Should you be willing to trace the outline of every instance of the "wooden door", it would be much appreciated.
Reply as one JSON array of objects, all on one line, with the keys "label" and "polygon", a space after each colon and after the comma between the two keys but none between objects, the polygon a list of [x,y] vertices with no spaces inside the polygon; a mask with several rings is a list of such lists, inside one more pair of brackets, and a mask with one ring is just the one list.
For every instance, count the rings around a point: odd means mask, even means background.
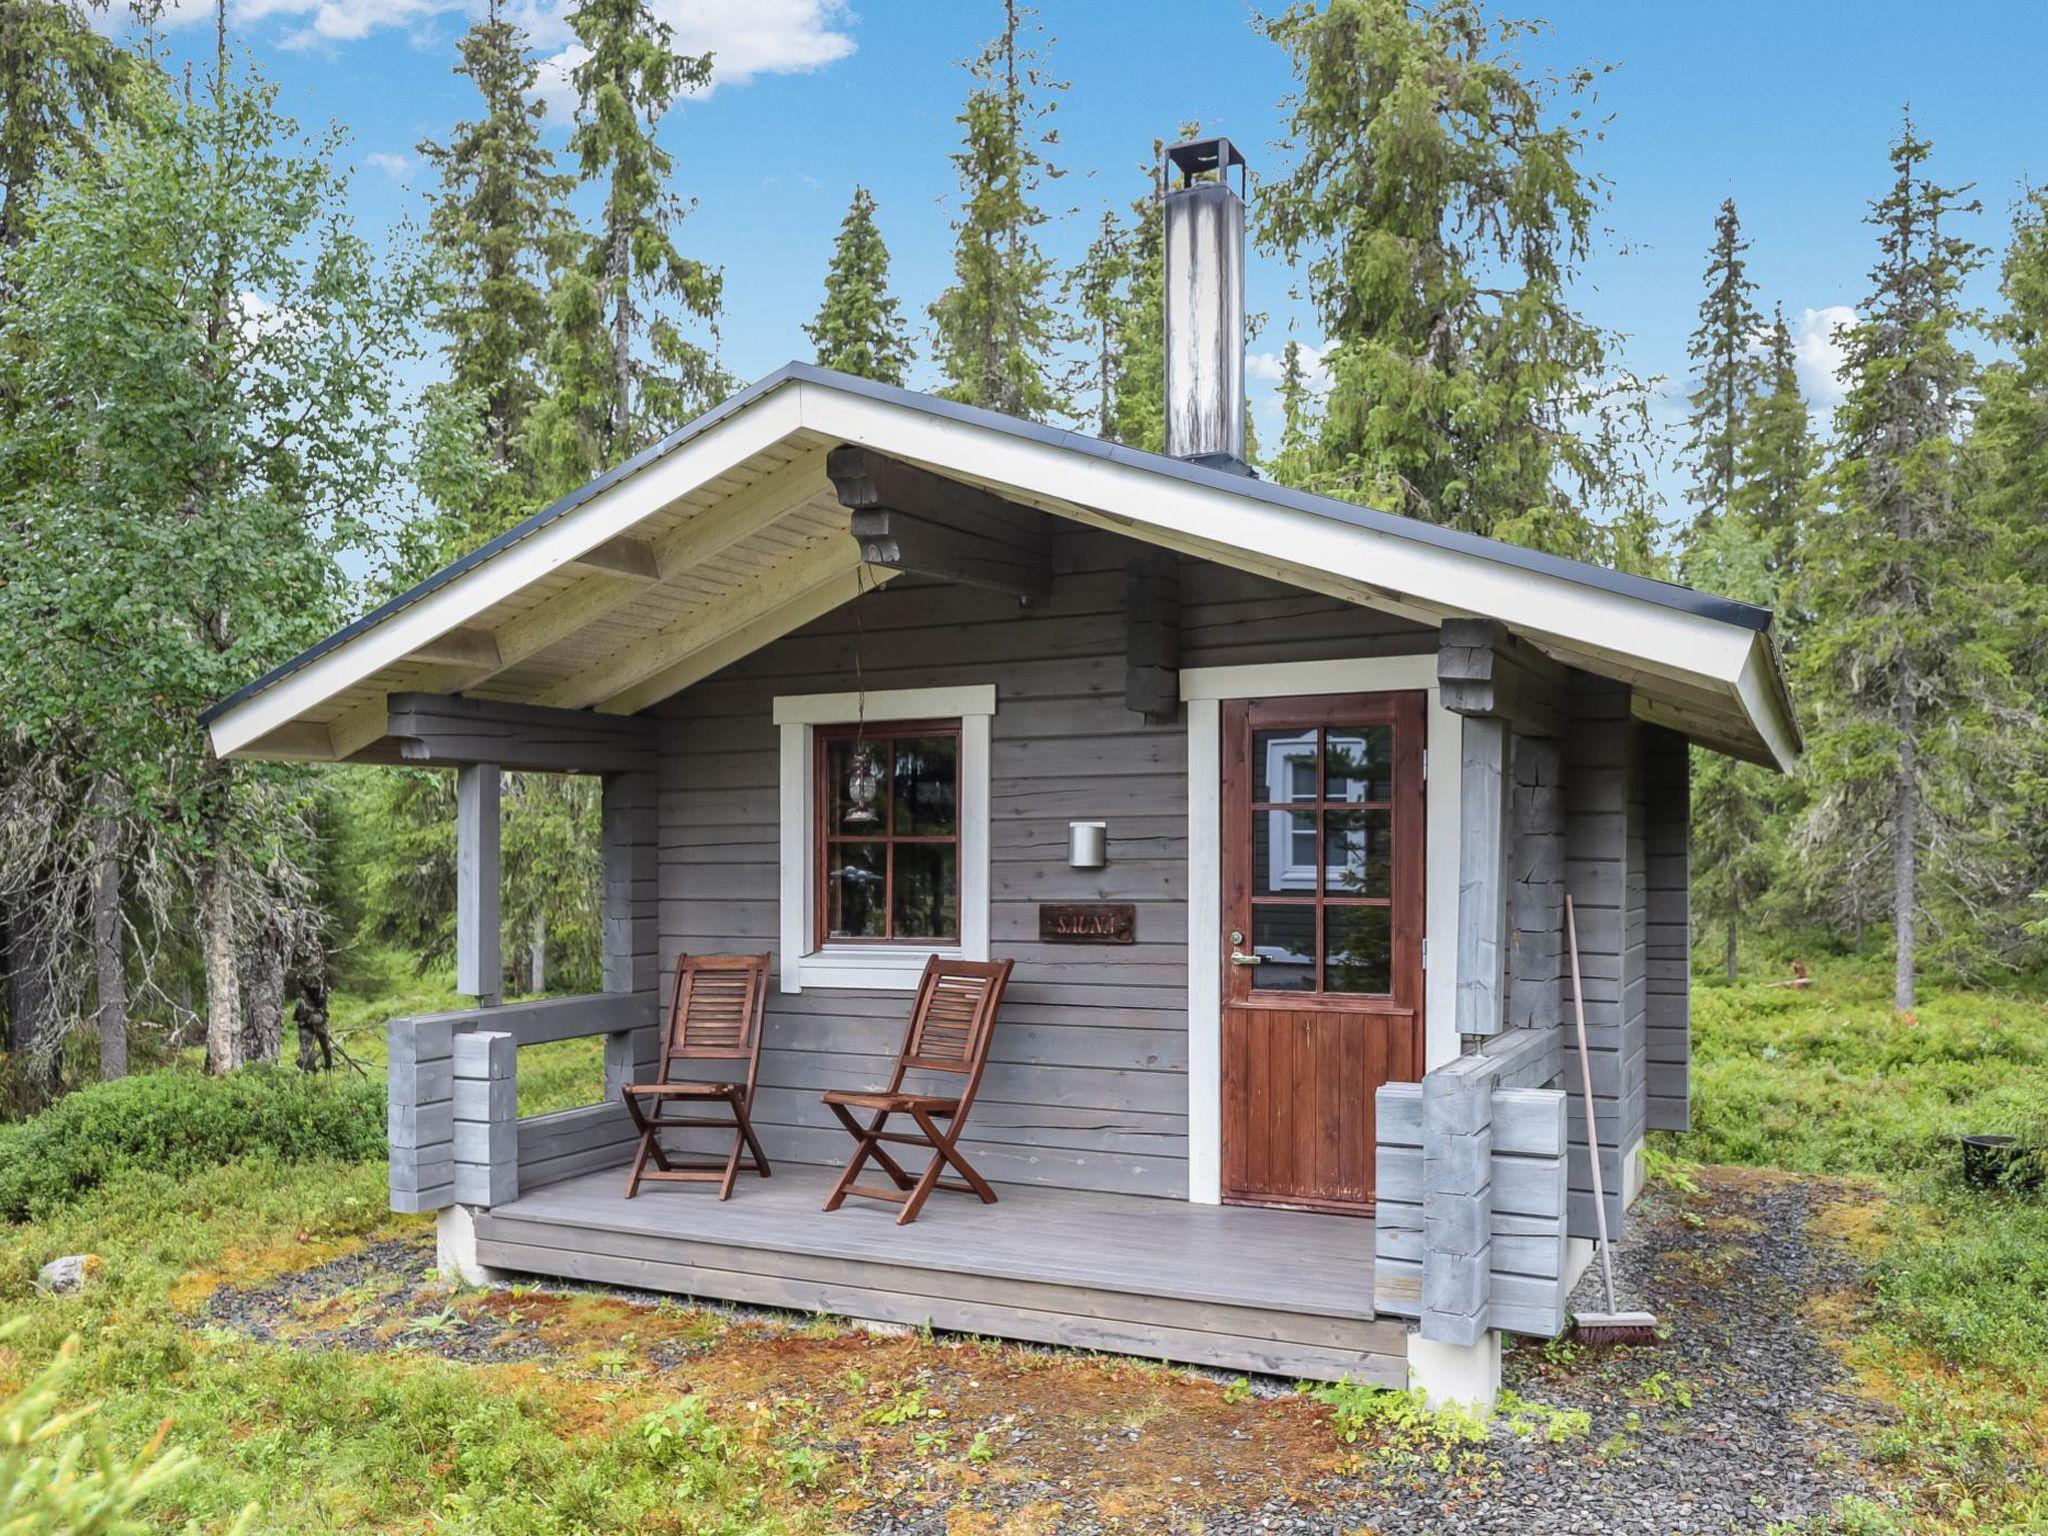
[{"label": "wooden door", "polygon": [[1418,1080],[1423,1063],[1424,781],[1424,692],[1229,701],[1222,706],[1222,1196],[1229,1201],[1366,1213],[1374,1200],[1374,1093],[1384,1082]]}]

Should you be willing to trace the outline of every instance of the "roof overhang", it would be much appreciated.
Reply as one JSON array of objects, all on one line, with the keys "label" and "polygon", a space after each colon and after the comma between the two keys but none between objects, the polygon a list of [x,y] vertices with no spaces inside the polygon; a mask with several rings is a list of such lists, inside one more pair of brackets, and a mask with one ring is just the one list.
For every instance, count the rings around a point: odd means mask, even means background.
[{"label": "roof overhang", "polygon": [[570,711],[634,714],[847,601],[891,573],[866,565],[824,472],[827,451],[856,443],[1030,508],[1418,620],[1490,617],[1562,662],[1632,684],[1638,714],[1729,754],[1789,769],[1801,750],[1797,726],[1771,636],[1769,611],[793,363],[627,463],[216,705],[205,718],[221,756],[385,759],[389,694],[450,693]]}]

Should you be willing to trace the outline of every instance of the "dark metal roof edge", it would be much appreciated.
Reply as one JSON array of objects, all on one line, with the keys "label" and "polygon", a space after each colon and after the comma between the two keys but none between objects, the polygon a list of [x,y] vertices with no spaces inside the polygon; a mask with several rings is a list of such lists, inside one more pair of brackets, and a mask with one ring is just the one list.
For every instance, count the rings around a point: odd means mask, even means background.
[{"label": "dark metal roof edge", "polygon": [[1027,421],[992,411],[793,360],[599,477],[205,709],[198,720],[205,725],[570,512],[791,381],[809,383],[925,413],[1375,532],[1478,558],[1768,634],[1774,619],[1769,609],[1456,530],[1107,441],[1072,430]]},{"label": "dark metal roof edge", "polygon": [[787,364],[627,460],[551,504],[402,593],[390,599],[201,712],[198,722],[204,727],[239,704],[265,690],[572,511],[610,487],[632,476],[789,381],[801,365]]}]

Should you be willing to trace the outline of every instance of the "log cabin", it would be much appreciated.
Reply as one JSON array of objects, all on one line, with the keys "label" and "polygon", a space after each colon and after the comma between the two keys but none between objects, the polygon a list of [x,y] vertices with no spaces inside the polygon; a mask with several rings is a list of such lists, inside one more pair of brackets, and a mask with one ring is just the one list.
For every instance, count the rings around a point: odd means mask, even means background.
[{"label": "log cabin", "polygon": [[[1220,138],[1173,146],[1166,217],[1168,453],[1154,454],[794,362],[219,703],[205,721],[222,757],[443,767],[457,776],[459,986],[474,1008],[390,1025],[390,1202],[436,1216],[450,1274],[560,1276],[1302,1378],[1413,1384],[1437,1401],[1490,1402],[1504,1335],[1555,1336],[1592,1245],[1594,1157],[1617,1233],[1642,1185],[1645,1132],[1688,1125],[1688,769],[1695,749],[1789,769],[1801,745],[1767,610],[1271,484],[1245,465],[1243,156]],[[849,1145],[819,1096],[885,1079],[922,969],[931,956],[1015,962],[964,1148],[1000,1199],[938,1198],[908,1227],[882,1207],[819,1208]],[[670,970],[685,952],[772,955],[754,1119],[774,1176],[623,1197],[634,1140],[620,1090],[654,1075]],[[506,769],[602,779],[602,993],[505,1002],[498,918],[499,777]],[[603,1037],[604,1100],[556,1115],[517,1116],[518,1050],[579,1035]],[[1563,939],[1566,893],[1577,909],[1597,1112],[1581,1112]]]}]

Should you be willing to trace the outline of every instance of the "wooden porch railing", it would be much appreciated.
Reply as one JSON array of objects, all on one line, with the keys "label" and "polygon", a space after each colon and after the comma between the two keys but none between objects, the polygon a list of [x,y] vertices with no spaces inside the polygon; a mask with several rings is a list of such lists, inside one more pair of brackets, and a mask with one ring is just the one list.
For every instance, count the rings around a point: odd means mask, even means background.
[{"label": "wooden porch railing", "polygon": [[[390,1148],[390,1200],[393,1210],[422,1213],[457,1204],[485,1207],[507,1202],[521,1191],[625,1160],[631,1153],[632,1128],[620,1100],[622,1085],[651,1067],[658,1049],[657,997],[652,991],[591,994],[393,1020],[389,1026],[388,1125]],[[517,1050],[525,1046],[593,1036],[604,1037],[604,1100],[594,1105],[521,1119],[517,1111]]]}]

